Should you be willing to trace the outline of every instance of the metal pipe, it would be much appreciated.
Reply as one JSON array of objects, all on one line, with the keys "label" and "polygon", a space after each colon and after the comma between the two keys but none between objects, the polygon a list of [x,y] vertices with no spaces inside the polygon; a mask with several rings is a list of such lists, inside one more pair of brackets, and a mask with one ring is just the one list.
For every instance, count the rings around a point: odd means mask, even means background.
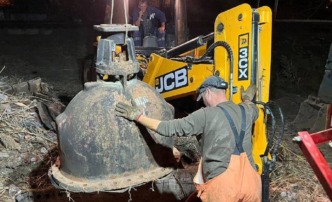
[{"label": "metal pipe", "polygon": [[187,42],[187,15],[186,4],[186,0],[175,0],[175,25],[176,41],[176,45],[184,43],[186,40]]},{"label": "metal pipe", "polygon": [[214,32],[211,32],[210,34],[203,36],[203,39],[204,43],[205,43],[213,39],[214,39]]},{"label": "metal pipe", "polygon": [[173,57],[178,56],[181,54],[199,47],[203,45],[214,38],[214,34],[213,32],[209,34],[204,36],[199,36],[175,47],[171,49],[166,52],[166,56],[169,58]]},{"label": "metal pipe", "polygon": [[258,47],[259,49],[258,44],[259,40],[258,39],[259,30],[258,26],[259,22],[259,15],[257,12],[253,12],[252,15],[252,58],[253,58],[251,62],[252,67],[251,74],[251,83],[253,84],[257,84],[257,78],[258,60]]},{"label": "metal pipe", "polygon": [[203,36],[199,36],[195,38],[171,49],[166,52],[166,54],[167,58],[171,58],[177,56],[178,56],[183,53],[187,52],[196,48],[203,45],[204,43]]},{"label": "metal pipe", "polygon": [[278,18],[277,17],[278,5],[278,0],[275,0],[274,4],[275,2],[274,7],[274,19]]}]

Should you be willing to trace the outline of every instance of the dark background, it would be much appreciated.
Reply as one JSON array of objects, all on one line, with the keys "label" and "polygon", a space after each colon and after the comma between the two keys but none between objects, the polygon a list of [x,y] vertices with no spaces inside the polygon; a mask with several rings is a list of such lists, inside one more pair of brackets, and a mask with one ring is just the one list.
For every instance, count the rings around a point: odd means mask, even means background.
[{"label": "dark background", "polygon": [[[79,22],[86,25],[103,23],[106,4],[112,0],[73,0],[69,1],[65,0],[0,0],[0,21],[17,21],[31,22],[42,21],[64,23]],[[203,26],[210,27],[213,23],[214,19],[217,15],[219,13],[243,3],[248,3],[254,8],[265,5],[269,6],[274,12],[275,18],[279,20],[284,19],[320,20],[332,20],[332,9],[331,0],[242,0],[187,0],[188,16],[188,21],[189,27],[193,28],[197,26]],[[157,2],[170,2],[170,0],[150,0],[152,5],[161,5]],[[129,0],[130,11],[136,5],[137,0]],[[3,3],[9,1],[11,2],[10,6]]]},{"label": "dark background", "polygon": [[[87,55],[91,53],[95,39],[94,24],[100,24],[104,22],[104,15],[107,2],[106,0],[14,0],[11,5],[0,7],[0,70],[5,67],[0,74],[0,76],[14,76],[24,79],[39,77],[53,86],[56,91],[60,94],[72,96],[82,89],[81,80],[81,75],[82,64]],[[279,96],[279,93],[286,92],[296,93],[304,96],[317,93],[322,78],[330,44],[332,40],[332,6],[330,0],[282,0],[278,1],[268,0],[255,1],[223,0],[187,0],[188,39],[196,37],[195,36],[212,32],[215,18],[219,13],[243,3],[249,3],[253,8],[266,5],[272,9],[274,17],[272,39],[272,59],[271,94],[272,98]],[[135,1],[131,0],[130,8],[136,5]],[[0,0],[0,4],[5,0]]]}]

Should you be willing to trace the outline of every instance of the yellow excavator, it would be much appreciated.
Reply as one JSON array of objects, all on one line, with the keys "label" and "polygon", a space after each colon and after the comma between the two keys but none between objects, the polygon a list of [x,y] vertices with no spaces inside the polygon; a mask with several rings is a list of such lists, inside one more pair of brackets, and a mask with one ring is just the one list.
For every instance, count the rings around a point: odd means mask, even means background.
[{"label": "yellow excavator", "polygon": [[[187,113],[200,107],[196,102],[196,90],[207,77],[214,75],[224,78],[229,84],[227,95],[229,99],[236,103],[241,103],[240,86],[246,88],[253,83],[258,87],[255,101],[259,109],[259,116],[253,127],[253,155],[258,171],[262,175],[263,189],[262,201],[268,201],[269,177],[276,160],[277,150],[283,131],[283,120],[281,110],[277,111],[281,119],[280,127],[276,127],[276,117],[269,101],[270,78],[272,15],[270,8],[264,6],[256,9],[251,8],[249,4],[243,4],[219,14],[216,18],[214,25],[214,32],[205,36],[201,36],[174,47],[153,53],[141,63],[143,59],[139,57],[131,39],[127,34],[138,28],[128,24],[108,24],[96,25],[95,29],[104,33],[98,42],[95,65],[96,81],[85,83],[84,90],[77,94],[69,104],[64,112],[58,116],[56,120],[58,127],[59,158],[55,164],[50,168],[49,175],[55,187],[73,192],[124,192],[151,182],[156,183],[160,196],[151,201],[167,200],[165,194],[173,194],[178,201],[184,200],[193,189],[192,176],[182,167],[174,166],[173,148],[177,148],[177,139],[162,137],[133,123],[115,116],[114,111],[115,104],[120,101],[127,102],[134,102],[144,108],[144,113],[155,119],[168,120],[183,116],[182,112]],[[276,133],[276,128],[281,129]]]},{"label": "yellow excavator", "polygon": [[[213,75],[218,75],[225,79],[230,85],[228,92],[228,98],[237,104],[241,102],[239,90],[241,86],[248,87],[251,82],[257,84],[258,88],[256,100],[265,103],[269,102],[270,73],[271,51],[271,29],[272,19],[269,7],[263,7],[253,10],[249,5],[245,4],[222,13],[217,16],[214,27],[214,43],[206,49],[203,55],[198,58],[188,56],[184,53],[185,57],[173,58],[163,57],[162,55],[152,54],[144,76],[142,80],[153,87],[167,100],[178,99],[187,96],[196,96],[196,90],[207,77]],[[265,135],[264,112],[262,106],[258,106],[261,110],[259,118],[255,124],[253,140],[254,145],[253,153],[260,172],[262,171],[262,164],[260,156],[262,152],[266,148],[267,142]],[[166,57],[168,52],[172,53],[174,49],[166,52]]]},{"label": "yellow excavator", "polygon": [[[177,58],[170,58],[179,48],[174,48],[167,51],[164,55],[160,54],[151,54],[150,58],[143,80],[154,88],[168,101],[180,99],[189,96],[194,98],[190,101],[195,103],[196,90],[206,77],[213,75],[218,75],[225,79],[230,85],[228,92],[228,98],[237,104],[241,102],[239,90],[241,86],[248,87],[251,83],[255,83],[258,87],[256,98],[256,102],[259,109],[259,117],[254,125],[253,138],[253,156],[259,173],[266,179],[271,171],[271,162],[275,162],[276,154],[278,145],[283,134],[283,128],[279,128],[278,137],[272,137],[276,134],[267,135],[267,133],[275,133],[275,127],[274,125],[272,131],[268,131],[266,124],[267,114],[271,115],[271,109],[265,104],[269,102],[270,80],[271,47],[272,25],[272,17],[270,8],[266,7],[261,7],[257,9],[252,9],[249,5],[244,4],[222,13],[217,16],[214,26],[214,43],[209,47],[207,41],[203,45],[187,52],[183,51]],[[271,156],[267,151],[272,149],[273,155]],[[282,112],[278,108],[278,113],[282,118]],[[197,44],[198,38],[191,41]],[[209,39],[210,35],[201,37]],[[185,50],[184,44],[179,47]],[[267,186],[265,182],[262,186]],[[264,190],[266,195],[268,191]]]}]

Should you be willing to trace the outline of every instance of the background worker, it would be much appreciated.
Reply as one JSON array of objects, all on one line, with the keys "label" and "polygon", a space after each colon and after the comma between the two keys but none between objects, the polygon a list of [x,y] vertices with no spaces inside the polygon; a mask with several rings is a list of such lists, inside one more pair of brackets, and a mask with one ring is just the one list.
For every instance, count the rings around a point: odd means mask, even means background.
[{"label": "background worker", "polygon": [[132,14],[133,24],[134,25],[139,27],[139,31],[137,31],[133,32],[133,37],[135,46],[142,46],[142,39],[146,36],[156,36],[157,38],[158,47],[165,47],[165,28],[166,18],[164,13],[155,7],[149,6],[148,1],[149,0],[139,0],[138,4],[138,8],[134,9]]},{"label": "background worker", "polygon": [[[142,114],[142,110],[136,106],[130,106],[121,102],[116,105],[116,114],[125,118],[136,121],[164,136],[183,136],[198,135],[202,134],[201,143],[202,159],[196,177],[201,178],[201,182],[194,180],[198,192],[198,196],[203,201],[210,201],[214,202],[225,201],[246,201],[250,202],[261,201],[261,179],[256,170],[252,155],[252,124],[257,119],[258,113],[258,109],[255,104],[251,102],[256,92],[256,87],[251,84],[245,92],[241,87],[241,95],[243,102],[239,105],[227,100],[226,96],[227,82],[217,76],[211,76],[204,81],[197,91],[199,93],[198,100],[202,99],[206,107],[198,110],[181,119],[177,119],[166,121],[161,121],[150,118]],[[200,170],[204,171],[201,174]]]}]

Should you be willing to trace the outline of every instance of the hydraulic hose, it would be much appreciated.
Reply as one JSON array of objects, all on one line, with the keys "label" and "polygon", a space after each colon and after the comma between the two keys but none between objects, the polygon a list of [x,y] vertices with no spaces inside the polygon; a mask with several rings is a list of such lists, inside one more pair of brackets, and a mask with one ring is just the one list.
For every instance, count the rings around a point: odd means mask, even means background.
[{"label": "hydraulic hose", "polygon": [[193,64],[196,64],[203,63],[214,49],[217,47],[221,46],[225,48],[227,52],[230,63],[230,72],[229,89],[229,93],[230,93],[229,97],[230,101],[232,99],[233,91],[233,68],[234,58],[232,50],[230,46],[227,42],[223,41],[218,41],[214,43],[206,50],[206,51],[204,55],[203,54],[200,58],[194,59],[196,58],[189,57],[185,58],[185,62]]},{"label": "hydraulic hose", "polygon": [[[272,123],[271,128],[271,133],[268,138],[268,141],[267,146],[263,155],[261,155],[262,160],[263,164],[263,171],[261,176],[262,184],[262,201],[264,202],[268,202],[269,200],[269,190],[270,178],[270,174],[273,170],[275,166],[278,149],[279,146],[284,133],[284,117],[281,109],[276,103],[271,101],[267,103],[262,102],[257,100],[256,104],[258,104],[263,105],[264,109],[265,117],[268,111],[271,116]],[[271,105],[273,104],[277,107],[279,116],[280,116],[280,128],[279,133],[277,137],[275,137],[276,129],[276,118],[272,110],[271,109]],[[270,152],[272,158],[270,161],[268,157],[269,152]],[[275,144],[273,145],[273,139],[276,138]],[[271,151],[271,150],[272,145],[273,147],[273,151]]]}]

